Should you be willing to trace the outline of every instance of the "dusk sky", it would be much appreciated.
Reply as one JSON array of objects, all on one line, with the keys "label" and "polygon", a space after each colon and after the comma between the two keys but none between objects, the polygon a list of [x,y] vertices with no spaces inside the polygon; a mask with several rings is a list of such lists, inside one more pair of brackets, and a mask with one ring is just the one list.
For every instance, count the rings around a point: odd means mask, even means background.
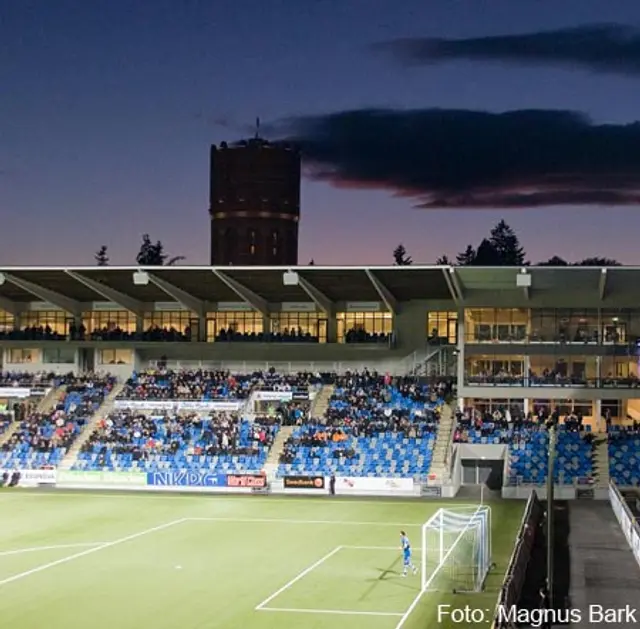
[{"label": "dusk sky", "polygon": [[557,254],[568,260],[604,255],[626,264],[640,264],[640,125],[632,125],[640,116],[640,33],[619,27],[640,27],[639,0],[481,0],[0,0],[0,265],[92,265],[94,251],[108,244],[112,264],[133,264],[143,232],[163,241],[170,255],[185,255],[187,265],[209,263],[208,169],[209,144],[249,136],[259,115],[267,138],[286,135],[301,142],[311,173],[303,180],[300,264],[392,264],[392,249],[401,241],[416,262],[433,263],[442,253],[452,257],[470,243],[476,245],[502,217],[516,229],[532,263]]}]

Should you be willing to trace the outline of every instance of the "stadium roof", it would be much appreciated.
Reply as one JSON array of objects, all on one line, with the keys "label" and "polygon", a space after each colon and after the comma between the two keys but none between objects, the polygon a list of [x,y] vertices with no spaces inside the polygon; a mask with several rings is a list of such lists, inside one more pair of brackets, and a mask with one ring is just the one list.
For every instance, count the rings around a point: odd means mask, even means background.
[{"label": "stadium roof", "polygon": [[[315,302],[320,309],[329,312],[337,302],[382,302],[392,311],[397,311],[399,303],[415,300],[452,300],[459,304],[473,304],[509,295],[525,303],[534,295],[550,298],[573,295],[601,302],[616,297],[640,307],[635,287],[640,285],[640,267],[463,267],[415,265],[407,266],[312,266],[299,267],[200,267],[186,266],[164,267],[0,267],[0,309],[17,312],[25,302],[45,301],[70,312],[79,312],[82,303],[110,300],[133,312],[142,312],[144,303],[174,301],[197,313],[205,313],[206,304],[220,302],[245,302],[266,313],[268,303],[289,302]],[[284,274],[295,271],[298,283],[285,283]],[[145,273],[146,281],[133,282],[135,273]]]}]

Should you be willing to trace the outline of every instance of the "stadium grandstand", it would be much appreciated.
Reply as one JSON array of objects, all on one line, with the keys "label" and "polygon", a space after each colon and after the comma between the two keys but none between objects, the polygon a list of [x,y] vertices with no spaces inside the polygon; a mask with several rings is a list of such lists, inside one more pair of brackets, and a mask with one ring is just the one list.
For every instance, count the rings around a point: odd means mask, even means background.
[{"label": "stadium grandstand", "polygon": [[[443,499],[482,487],[481,502],[488,496],[528,499],[533,531],[542,526],[544,508],[531,502],[532,488],[542,497],[552,464],[556,499],[607,499],[615,506],[595,518],[604,528],[634,508],[635,493],[640,487],[640,312],[634,287],[640,280],[640,268],[538,267],[514,268],[408,266],[386,267],[167,267],[0,268],[0,470],[4,470],[3,484],[57,485],[61,487],[201,491],[272,491]],[[480,521],[477,515],[449,515],[450,522],[465,522],[463,532]],[[523,587],[525,560],[511,584],[510,596]],[[596,521],[582,515],[571,527],[579,540],[581,522]],[[523,536],[528,554],[536,544]],[[325,522],[318,513],[310,522]],[[393,611],[379,615],[405,617]]]}]

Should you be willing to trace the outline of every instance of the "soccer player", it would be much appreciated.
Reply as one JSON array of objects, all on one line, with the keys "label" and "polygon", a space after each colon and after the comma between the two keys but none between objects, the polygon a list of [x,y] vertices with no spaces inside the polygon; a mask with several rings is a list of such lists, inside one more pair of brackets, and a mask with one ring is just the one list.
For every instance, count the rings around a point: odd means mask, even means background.
[{"label": "soccer player", "polygon": [[401,549],[403,553],[403,572],[402,576],[406,577],[409,569],[411,569],[413,574],[417,574],[417,569],[412,562],[412,556],[411,545],[405,531],[401,531]]}]

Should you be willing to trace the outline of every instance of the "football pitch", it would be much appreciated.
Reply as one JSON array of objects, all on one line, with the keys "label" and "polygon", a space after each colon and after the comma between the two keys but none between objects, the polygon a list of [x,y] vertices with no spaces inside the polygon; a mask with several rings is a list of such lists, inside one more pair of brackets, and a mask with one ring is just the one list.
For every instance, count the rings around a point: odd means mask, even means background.
[{"label": "football pitch", "polygon": [[398,531],[404,527],[418,552],[421,525],[440,508],[463,504],[454,502],[240,496],[205,496],[7,491],[0,492],[0,616],[3,626],[24,629],[290,629],[301,627],[308,629],[418,629],[460,626],[447,621],[438,624],[438,604],[492,610],[509,559],[524,506],[521,502],[492,502],[493,560],[498,566],[488,579],[485,593],[465,595],[441,591],[419,595],[420,576],[403,577]]}]

